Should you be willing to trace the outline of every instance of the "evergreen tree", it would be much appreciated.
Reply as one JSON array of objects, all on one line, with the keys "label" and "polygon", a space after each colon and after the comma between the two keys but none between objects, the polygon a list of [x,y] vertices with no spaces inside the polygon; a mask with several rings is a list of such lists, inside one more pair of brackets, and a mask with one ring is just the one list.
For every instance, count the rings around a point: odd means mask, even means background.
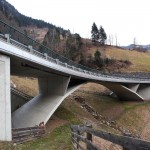
[{"label": "evergreen tree", "polygon": [[100,25],[99,34],[99,39],[100,45],[105,45],[105,42],[107,38],[107,36],[103,27],[101,26]]},{"label": "evergreen tree", "polygon": [[103,67],[104,63],[104,60],[101,56],[101,55],[100,51],[97,50],[94,55],[95,59],[95,64],[98,66]]},{"label": "evergreen tree", "polygon": [[95,21],[92,26],[91,34],[92,42],[96,43],[98,41],[99,37],[99,33],[96,23],[95,25]]},{"label": "evergreen tree", "polygon": [[95,61],[98,65],[100,62],[101,57],[100,59],[101,53],[97,50],[94,55],[95,59]]}]

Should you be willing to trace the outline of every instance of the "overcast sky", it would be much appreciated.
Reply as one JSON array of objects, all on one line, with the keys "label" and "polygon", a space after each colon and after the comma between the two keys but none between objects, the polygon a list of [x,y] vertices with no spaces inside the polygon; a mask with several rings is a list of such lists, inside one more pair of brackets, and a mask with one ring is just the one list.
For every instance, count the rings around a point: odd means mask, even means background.
[{"label": "overcast sky", "polygon": [[102,25],[106,32],[107,36],[112,35],[115,37],[116,34],[118,41],[119,45],[127,45],[133,43],[135,37],[138,44],[150,44],[150,9],[149,0],[6,0],[10,3],[21,13],[27,16],[32,17],[36,19],[41,19],[45,21],[64,28],[64,29],[68,29],[73,33],[79,33],[81,37],[87,38],[91,38],[91,27],[94,21],[98,27]]}]

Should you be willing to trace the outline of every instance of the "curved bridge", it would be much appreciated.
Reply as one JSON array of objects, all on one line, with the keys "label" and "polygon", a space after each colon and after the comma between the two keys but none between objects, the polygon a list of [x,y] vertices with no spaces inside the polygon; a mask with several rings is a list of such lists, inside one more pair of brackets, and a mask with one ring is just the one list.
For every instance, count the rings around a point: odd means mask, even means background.
[{"label": "curved bridge", "polygon": [[[51,50],[28,37],[24,34],[12,27],[1,21],[0,22],[0,63],[0,97],[1,95],[0,104],[0,118],[2,121],[0,125],[0,140],[11,140],[11,128],[20,128],[33,126],[38,125],[43,121],[45,125],[49,119],[64,99],[66,97],[73,92],[83,84],[87,82],[95,82],[103,85],[108,88],[112,91],[122,100],[129,100],[146,101],[150,100],[150,79],[130,78],[125,78],[118,75],[118,76],[105,75],[97,71],[75,63],[62,56],[59,55]],[[24,76],[29,77],[34,77],[38,78],[39,86],[39,94],[31,100],[20,107],[21,108],[15,109],[11,114],[11,105],[16,103],[15,99],[11,100],[10,91],[10,75]],[[42,51],[43,53],[38,52]]]}]

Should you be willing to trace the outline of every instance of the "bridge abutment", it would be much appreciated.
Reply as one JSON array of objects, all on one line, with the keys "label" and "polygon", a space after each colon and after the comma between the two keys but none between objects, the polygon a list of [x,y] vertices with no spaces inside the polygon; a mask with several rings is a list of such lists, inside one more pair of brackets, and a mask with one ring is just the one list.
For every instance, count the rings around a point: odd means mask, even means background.
[{"label": "bridge abutment", "polygon": [[12,140],[11,129],[11,104],[10,87],[10,58],[4,55],[1,55],[0,53],[0,141],[10,141]]}]

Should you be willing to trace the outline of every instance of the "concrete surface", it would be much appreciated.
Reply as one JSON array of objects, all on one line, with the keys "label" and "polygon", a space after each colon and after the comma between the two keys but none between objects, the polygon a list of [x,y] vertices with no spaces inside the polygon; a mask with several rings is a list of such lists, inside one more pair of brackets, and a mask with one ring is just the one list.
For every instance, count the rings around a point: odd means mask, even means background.
[{"label": "concrete surface", "polygon": [[11,88],[11,113],[18,109],[19,108],[30,100],[32,99],[32,97],[25,94],[20,91],[16,90],[18,89]]},{"label": "concrete surface", "polygon": [[[137,93],[135,89],[137,88],[138,84],[133,86],[132,84],[131,89],[129,88],[130,86],[128,87],[124,85],[120,84],[122,83],[118,83],[112,82],[113,83],[107,82],[101,82],[99,83],[103,85],[115,93],[120,100],[129,101],[144,101],[145,99],[138,93]],[[150,98],[150,95],[149,96]]]},{"label": "concrete surface", "polygon": [[77,89],[83,83],[78,83],[75,85],[69,85],[70,79],[71,81],[70,77],[66,77],[55,75],[53,75],[49,78],[40,78],[39,81],[39,95],[34,98],[15,111],[12,115],[12,124],[13,128],[17,128],[30,127],[37,125],[38,125],[42,122],[44,122],[45,125],[49,119],[62,102],[66,97]]},{"label": "concrete surface", "polygon": [[11,106],[10,89],[10,58],[6,56],[0,54],[0,141],[11,141],[12,137],[11,132]]}]

